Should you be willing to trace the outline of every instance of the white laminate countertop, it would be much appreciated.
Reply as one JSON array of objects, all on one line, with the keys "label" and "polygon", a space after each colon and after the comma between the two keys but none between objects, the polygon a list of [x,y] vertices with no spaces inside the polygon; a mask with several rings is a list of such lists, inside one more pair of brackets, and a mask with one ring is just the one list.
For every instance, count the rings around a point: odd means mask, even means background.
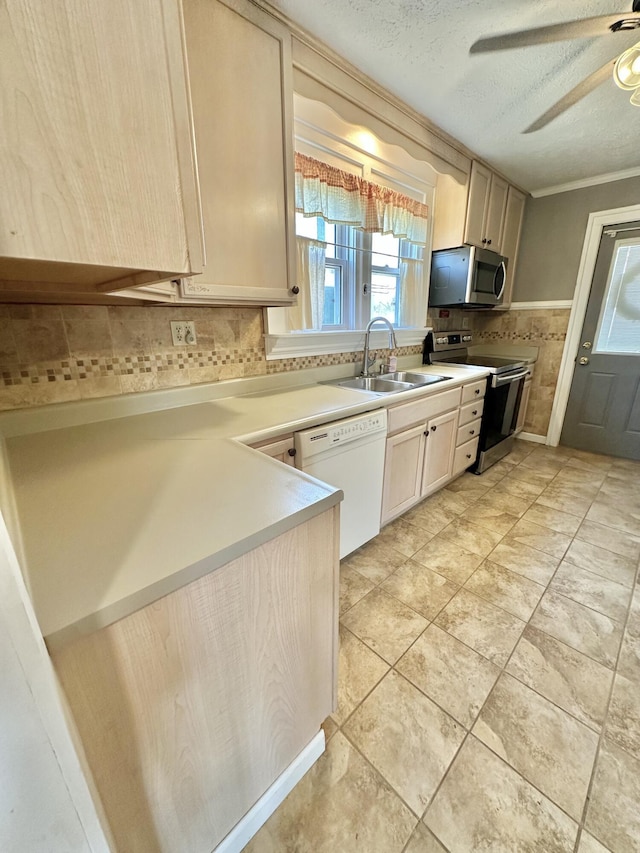
[{"label": "white laminate countertop", "polygon": [[480,369],[420,366],[414,369],[452,377],[429,388],[384,397],[325,384],[280,388],[265,388],[257,392],[120,418],[6,437],[6,450],[21,538],[25,576],[43,634],[51,646],[65,643],[79,632],[91,631],[115,621],[211,571],[339,502],[342,492],[242,444],[267,439],[307,427],[443,391],[487,375]]}]

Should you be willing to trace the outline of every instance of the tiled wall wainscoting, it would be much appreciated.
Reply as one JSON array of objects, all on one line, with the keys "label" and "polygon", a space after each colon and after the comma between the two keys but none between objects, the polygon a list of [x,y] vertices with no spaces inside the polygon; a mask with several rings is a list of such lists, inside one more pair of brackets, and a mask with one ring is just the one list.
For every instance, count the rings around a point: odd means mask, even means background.
[{"label": "tiled wall wainscoting", "polygon": [[[265,356],[263,318],[261,308],[233,308],[132,306],[0,305],[0,411],[53,403],[131,393],[324,366],[360,362],[361,353],[345,353],[267,361]],[[194,320],[197,342],[194,346],[176,347],[172,344],[170,322]],[[398,348],[397,355],[420,354],[421,346]]]},{"label": "tiled wall wainscoting", "polygon": [[503,344],[536,346],[539,350],[538,361],[535,368],[524,431],[540,435],[547,435],[571,309],[544,309],[497,311],[463,311],[452,308],[447,319],[439,318],[437,309],[429,309],[428,324],[439,330],[470,329],[474,334],[474,344]]}]

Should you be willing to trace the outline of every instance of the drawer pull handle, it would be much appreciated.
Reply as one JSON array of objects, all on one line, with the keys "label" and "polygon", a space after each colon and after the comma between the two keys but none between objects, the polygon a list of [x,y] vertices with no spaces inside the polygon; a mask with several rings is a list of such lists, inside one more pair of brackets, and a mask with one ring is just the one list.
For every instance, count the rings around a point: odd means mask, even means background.
[{"label": "drawer pull handle", "polygon": [[479,395],[480,393],[480,389],[476,389],[475,392],[476,395]]},{"label": "drawer pull handle", "polygon": [[478,410],[474,410],[472,413],[473,416],[476,416],[478,414]]},{"label": "drawer pull handle", "polygon": [[475,434],[475,430],[470,430],[470,435],[474,435]]},{"label": "drawer pull handle", "polygon": [[466,458],[469,459],[471,459],[471,454],[467,453],[469,454],[466,454]]}]

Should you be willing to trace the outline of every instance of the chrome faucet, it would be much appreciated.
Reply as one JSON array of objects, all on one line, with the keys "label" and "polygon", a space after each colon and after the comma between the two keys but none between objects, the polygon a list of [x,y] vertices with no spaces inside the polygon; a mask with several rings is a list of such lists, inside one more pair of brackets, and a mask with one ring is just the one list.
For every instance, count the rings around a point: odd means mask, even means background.
[{"label": "chrome faucet", "polygon": [[386,324],[389,330],[389,348],[394,350],[397,346],[395,333],[392,325],[388,319],[382,316],[378,316],[371,319],[368,324],[365,331],[365,340],[361,376],[366,377],[370,376],[369,369],[375,363],[376,359],[375,352],[372,357],[369,356],[370,342],[370,334],[372,326],[376,323],[381,322]]}]

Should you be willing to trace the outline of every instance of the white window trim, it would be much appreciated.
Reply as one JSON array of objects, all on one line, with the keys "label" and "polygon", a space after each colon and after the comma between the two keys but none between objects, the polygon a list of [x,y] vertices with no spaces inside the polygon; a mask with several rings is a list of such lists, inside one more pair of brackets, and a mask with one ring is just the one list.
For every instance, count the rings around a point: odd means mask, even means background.
[{"label": "white window trim", "polygon": [[[395,188],[429,205],[431,218],[428,243],[425,249],[425,258],[430,258],[435,187],[438,174],[426,159],[422,163],[398,146],[382,142],[364,128],[350,125],[324,104],[295,95],[296,129],[297,146],[303,153],[323,159],[321,152],[328,156],[327,160],[337,166],[366,178]],[[364,344],[364,330],[331,330],[287,333],[283,332],[275,333],[269,331],[269,309],[265,309],[265,347],[267,360],[362,351]],[[421,345],[428,330],[426,326],[394,328],[398,347]],[[388,349],[388,335],[382,326],[379,332],[376,328],[371,335],[371,347],[379,349]],[[428,273],[424,289],[424,320],[427,312]]]},{"label": "white window trim", "polygon": [[[362,351],[364,346],[364,330],[316,331],[283,335],[265,334],[266,359],[269,360]],[[425,336],[430,329],[424,328],[394,328],[398,348],[422,344]],[[372,349],[388,349],[388,332],[382,325],[380,330],[374,328],[371,333],[370,342]]]}]

